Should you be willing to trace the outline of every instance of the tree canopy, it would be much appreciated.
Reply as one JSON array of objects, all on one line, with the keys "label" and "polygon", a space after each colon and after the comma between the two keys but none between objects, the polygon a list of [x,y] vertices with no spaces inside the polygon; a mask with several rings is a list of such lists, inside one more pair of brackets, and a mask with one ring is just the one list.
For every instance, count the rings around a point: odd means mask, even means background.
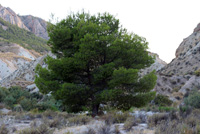
[{"label": "tree canopy", "polygon": [[95,15],[91,15],[83,12],[82,13],[72,14],[65,19],[55,24],[49,24],[48,31],[50,38],[48,42],[51,46],[51,50],[58,58],[47,57],[46,61],[48,68],[43,68],[39,65],[37,66],[36,71],[37,75],[35,81],[36,84],[42,93],[50,93],[57,99],[62,100],[63,104],[65,104],[69,112],[78,112],[89,108],[95,116],[98,113],[99,105],[108,103],[115,108],[127,110],[134,106],[138,107],[143,106],[155,97],[155,92],[151,92],[155,85],[156,81],[156,76],[153,71],[141,78],[139,75],[139,70],[149,66],[154,62],[154,58],[148,55],[148,44],[145,39],[135,34],[126,32],[128,31],[120,26],[119,20],[107,13]]}]

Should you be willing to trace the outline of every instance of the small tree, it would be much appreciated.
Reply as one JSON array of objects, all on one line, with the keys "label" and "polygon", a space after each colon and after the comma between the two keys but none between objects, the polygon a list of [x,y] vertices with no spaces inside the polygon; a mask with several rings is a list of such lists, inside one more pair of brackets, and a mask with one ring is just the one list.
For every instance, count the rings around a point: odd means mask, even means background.
[{"label": "small tree", "polygon": [[48,42],[50,44],[52,52],[58,57],[55,59],[50,57],[46,58],[46,62],[48,65],[48,69],[43,68],[39,65],[37,66],[36,71],[37,75],[36,76],[35,82],[41,92],[46,93],[50,92],[56,99],[60,99],[66,105],[69,112],[77,112],[82,111],[86,108],[91,109],[94,115],[98,114],[99,105],[109,102],[113,106],[117,108],[126,110],[133,106],[139,107],[144,105],[154,98],[155,93],[150,91],[154,86],[156,82],[156,76],[153,72],[141,78],[138,76],[138,70],[150,66],[155,60],[150,56],[146,50],[148,48],[148,44],[145,39],[134,34],[128,34],[126,29],[123,29],[119,24],[119,20],[107,13],[95,15],[92,16],[86,13],[78,13],[70,15],[65,19],[56,24],[49,24],[48,31],[50,38]]}]

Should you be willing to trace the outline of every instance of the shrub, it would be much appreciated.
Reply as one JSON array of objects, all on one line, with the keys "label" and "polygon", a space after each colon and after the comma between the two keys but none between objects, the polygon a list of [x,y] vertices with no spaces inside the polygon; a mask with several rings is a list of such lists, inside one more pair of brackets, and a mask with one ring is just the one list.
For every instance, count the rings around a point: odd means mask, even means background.
[{"label": "shrub", "polygon": [[0,134],[8,134],[9,132],[9,131],[5,125],[3,125],[5,124],[1,125],[0,130]]},{"label": "shrub", "polygon": [[125,121],[124,125],[124,129],[128,131],[130,131],[133,126],[137,125],[137,123],[134,117],[130,117]]},{"label": "shrub", "polygon": [[45,95],[43,101],[42,101],[39,103],[38,103],[36,107],[37,107],[39,111],[44,111],[48,109],[51,110],[56,111],[60,109],[62,104],[60,103],[62,102],[57,101],[51,96],[49,96]]},{"label": "shrub", "polygon": [[115,128],[113,132],[115,134],[121,134],[119,127],[120,126],[115,126]]},{"label": "shrub", "polygon": [[153,127],[157,126],[160,122],[164,120],[164,121],[168,120],[168,114],[164,113],[159,113],[161,114],[154,114],[154,115],[149,117],[148,120],[148,125],[149,127]]},{"label": "shrub", "polygon": [[184,102],[186,106],[190,106],[194,108],[200,108],[200,92],[196,91],[195,91],[191,93],[190,93],[188,97],[184,99]]},{"label": "shrub", "polygon": [[124,123],[127,119],[127,118],[132,116],[128,113],[130,112],[123,112],[125,113],[121,112],[113,111],[114,112],[110,112],[103,116],[102,117],[104,121],[105,119],[105,123],[108,125],[110,125],[116,123]]},{"label": "shrub", "polygon": [[[162,120],[158,126],[156,127],[155,134],[182,134],[182,133],[181,133],[183,129],[183,125],[178,122],[174,120],[175,121],[166,121]],[[184,133],[183,134],[187,134],[188,133]]]},{"label": "shrub", "polygon": [[10,107],[12,108],[16,101],[16,99],[12,96],[11,95],[7,96],[4,100],[4,103]]},{"label": "shrub", "polygon": [[104,125],[102,125],[98,130],[97,134],[111,134],[112,133],[111,130],[110,126]]},{"label": "shrub", "polygon": [[25,111],[30,111],[30,110],[35,108],[36,106],[37,100],[35,98],[31,99],[30,99],[25,98],[19,102],[22,107]]},{"label": "shrub", "polygon": [[8,89],[2,88],[0,88],[0,103],[4,103],[7,106],[11,108],[13,108],[15,105],[20,104],[24,111],[29,111],[36,108],[40,111],[44,111],[49,109],[52,110],[56,111],[62,109],[64,109],[61,102],[60,101],[56,101],[52,96],[42,95],[39,93],[34,93],[32,94],[25,90],[23,90],[19,87],[12,87]]},{"label": "shrub", "polygon": [[48,128],[45,124],[41,124],[39,127],[27,128],[21,131],[20,134],[53,134],[53,130]]},{"label": "shrub", "polygon": [[11,87],[8,89],[10,93],[10,95],[17,101],[14,103],[18,103],[19,99],[23,96],[26,98],[29,98],[30,97],[30,93],[28,91],[24,90],[19,87],[15,86],[16,87]]},{"label": "shrub", "polygon": [[89,129],[85,132],[83,133],[86,134],[96,134],[95,130],[92,128],[87,128]]},{"label": "shrub", "polygon": [[84,115],[77,115],[79,116],[72,117],[68,119],[69,123],[70,126],[77,125],[84,125],[91,121],[92,118],[88,116]]},{"label": "shrub", "polygon": [[196,76],[200,76],[200,69],[199,69],[194,72],[194,73]]},{"label": "shrub", "polygon": [[173,102],[170,100],[169,99],[167,96],[161,95],[159,94],[155,97],[154,102],[155,104],[159,106],[170,106]]},{"label": "shrub", "polygon": [[61,127],[66,126],[67,122],[66,119],[60,118],[61,117],[56,117],[51,120],[47,119],[45,121],[45,118],[43,122],[51,128],[63,128]]},{"label": "shrub", "polygon": [[179,108],[179,112],[180,116],[185,117],[186,117],[192,112],[192,108],[189,106],[180,106]]},{"label": "shrub", "polygon": [[199,123],[200,125],[200,120],[195,116],[197,115],[191,114],[185,119],[185,123],[190,127],[193,128],[196,127]]},{"label": "shrub", "polygon": [[3,102],[5,98],[9,93],[9,91],[5,88],[0,87],[0,102]]},{"label": "shrub", "polygon": [[160,107],[158,108],[160,112],[169,112],[175,110],[175,108],[173,107]]}]

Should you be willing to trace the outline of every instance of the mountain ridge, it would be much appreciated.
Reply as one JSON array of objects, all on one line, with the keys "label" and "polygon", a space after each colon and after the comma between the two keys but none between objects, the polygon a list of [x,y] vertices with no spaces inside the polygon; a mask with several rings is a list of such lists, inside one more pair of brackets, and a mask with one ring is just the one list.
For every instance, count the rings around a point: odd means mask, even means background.
[{"label": "mountain ridge", "polygon": [[15,13],[12,9],[8,7],[3,7],[0,3],[0,17],[4,20],[14,25],[18,25],[17,26],[31,32],[37,36],[42,38],[46,40],[48,40],[49,39],[47,31],[47,22],[44,20],[38,17],[35,17],[30,15],[20,16]]}]

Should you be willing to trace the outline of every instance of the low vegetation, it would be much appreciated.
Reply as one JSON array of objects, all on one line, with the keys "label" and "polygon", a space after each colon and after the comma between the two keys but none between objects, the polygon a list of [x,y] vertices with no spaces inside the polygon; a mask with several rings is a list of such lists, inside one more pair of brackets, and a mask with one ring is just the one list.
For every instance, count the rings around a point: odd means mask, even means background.
[{"label": "low vegetation", "polygon": [[[0,20],[0,38],[5,40],[7,43],[11,42],[19,44],[24,47],[28,49],[32,49],[36,51],[41,53],[46,52],[50,50],[48,46],[46,45],[47,43],[47,41],[39,37],[38,37],[32,33],[24,29],[18,27],[18,26],[10,24],[11,23],[4,21],[1,17]],[[8,28],[5,30],[3,29],[1,25],[2,25]]]},{"label": "low vegetation", "polygon": [[6,107],[15,111],[27,111],[34,110],[34,109],[39,111],[52,110],[57,111],[55,110],[60,110],[63,108],[61,104],[61,102],[55,100],[52,96],[44,95],[43,95],[39,93],[29,93],[28,91],[24,90],[19,87],[12,87],[7,89],[5,88],[0,88],[0,105]]}]

